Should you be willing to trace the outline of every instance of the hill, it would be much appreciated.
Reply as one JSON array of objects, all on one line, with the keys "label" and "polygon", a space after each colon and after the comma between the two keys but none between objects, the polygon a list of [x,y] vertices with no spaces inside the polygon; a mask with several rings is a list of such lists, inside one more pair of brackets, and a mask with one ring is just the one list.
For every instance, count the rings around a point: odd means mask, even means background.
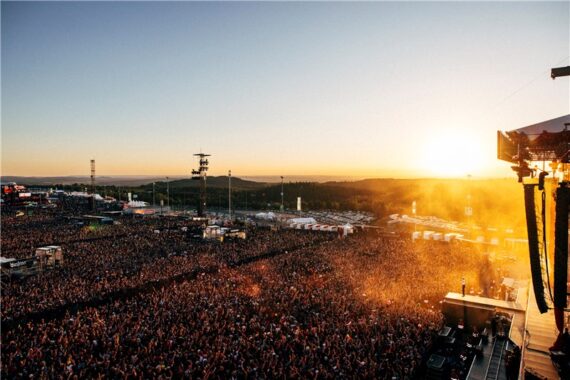
[{"label": "hill", "polygon": [[[251,190],[260,189],[269,185],[263,182],[258,182],[249,180],[245,180],[238,177],[232,177],[231,181],[232,189],[236,191],[243,190]],[[170,189],[197,188],[200,186],[200,181],[189,179],[177,179],[179,180],[170,181],[169,185]],[[208,176],[206,182],[208,188],[228,188],[228,176]],[[160,180],[161,184],[166,182]],[[147,183],[146,186],[153,185]]]},{"label": "hill", "polygon": [[[522,189],[514,177],[506,179],[407,179],[379,178],[354,181],[304,182],[285,182],[284,187],[284,206],[294,211],[298,197],[302,197],[303,209],[358,210],[369,211],[381,218],[393,213],[410,214],[412,202],[416,201],[418,215],[431,215],[451,220],[466,221],[465,208],[469,203],[473,210],[472,221],[478,224],[499,227],[524,228],[525,221]],[[232,176],[232,203],[237,209],[277,210],[281,203],[281,184],[254,181]],[[138,199],[152,202],[154,185],[155,202],[166,200],[167,188],[165,178],[149,177],[97,177],[98,193],[118,197],[121,189],[121,199],[126,199],[126,192],[136,194]],[[170,204],[175,207],[194,207],[198,200],[200,182],[185,178],[176,178],[169,181]],[[89,177],[2,177],[3,182],[12,181],[29,185],[47,185],[62,184],[66,190],[82,190],[89,181]],[[226,209],[228,199],[228,176],[212,176],[207,179],[208,194],[207,201],[209,209]]]}]

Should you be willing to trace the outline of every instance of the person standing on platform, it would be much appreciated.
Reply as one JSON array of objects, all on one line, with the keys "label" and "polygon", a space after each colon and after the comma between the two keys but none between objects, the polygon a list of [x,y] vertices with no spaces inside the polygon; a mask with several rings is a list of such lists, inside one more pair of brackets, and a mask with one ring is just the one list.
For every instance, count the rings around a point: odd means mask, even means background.
[{"label": "person standing on platform", "polygon": [[464,277],[461,278],[462,295],[464,297],[465,295],[466,281]]}]

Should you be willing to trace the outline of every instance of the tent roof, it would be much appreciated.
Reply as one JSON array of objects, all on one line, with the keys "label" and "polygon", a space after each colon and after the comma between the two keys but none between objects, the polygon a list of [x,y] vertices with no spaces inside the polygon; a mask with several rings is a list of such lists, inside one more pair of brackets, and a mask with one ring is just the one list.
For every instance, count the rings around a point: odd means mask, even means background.
[{"label": "tent roof", "polygon": [[316,220],[314,218],[310,217],[308,218],[293,218],[288,220],[288,223],[292,223],[307,224],[312,224],[316,223]]}]

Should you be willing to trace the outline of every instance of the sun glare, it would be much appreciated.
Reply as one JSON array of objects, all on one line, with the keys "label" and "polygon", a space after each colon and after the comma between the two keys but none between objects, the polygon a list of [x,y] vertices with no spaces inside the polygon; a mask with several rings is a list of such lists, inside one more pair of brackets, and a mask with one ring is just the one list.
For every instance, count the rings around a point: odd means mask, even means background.
[{"label": "sun glare", "polygon": [[438,134],[438,136],[434,136],[432,140],[427,141],[424,146],[422,154],[420,157],[421,162],[420,166],[425,170],[427,175],[434,175],[438,177],[462,177],[477,171],[481,170],[484,159],[484,153],[480,144],[473,139],[463,135],[456,135]]}]

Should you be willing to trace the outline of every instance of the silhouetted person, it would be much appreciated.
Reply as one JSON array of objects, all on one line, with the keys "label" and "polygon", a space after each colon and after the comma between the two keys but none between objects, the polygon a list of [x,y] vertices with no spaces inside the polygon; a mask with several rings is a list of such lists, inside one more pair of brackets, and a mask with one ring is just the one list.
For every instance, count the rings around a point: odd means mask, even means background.
[{"label": "silhouetted person", "polygon": [[463,298],[465,295],[466,281],[464,277],[462,277],[461,281],[462,293]]}]

